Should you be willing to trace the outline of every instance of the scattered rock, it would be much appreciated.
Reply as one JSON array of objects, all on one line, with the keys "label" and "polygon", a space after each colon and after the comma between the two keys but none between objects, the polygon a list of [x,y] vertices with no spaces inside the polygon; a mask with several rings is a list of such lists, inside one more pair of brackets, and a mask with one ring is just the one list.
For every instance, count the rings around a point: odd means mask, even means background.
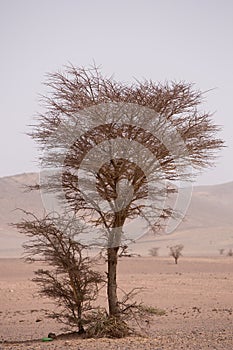
[{"label": "scattered rock", "polygon": [[56,339],[57,337],[55,333],[50,332],[48,335],[48,338]]}]

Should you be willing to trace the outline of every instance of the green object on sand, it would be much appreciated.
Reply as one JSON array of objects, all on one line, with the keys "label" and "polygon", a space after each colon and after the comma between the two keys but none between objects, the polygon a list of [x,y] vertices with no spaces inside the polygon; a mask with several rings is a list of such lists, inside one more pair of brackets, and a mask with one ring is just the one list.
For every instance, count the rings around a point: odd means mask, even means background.
[{"label": "green object on sand", "polygon": [[43,339],[42,337],[42,341],[45,342],[49,341],[53,341],[53,338],[44,337]]}]

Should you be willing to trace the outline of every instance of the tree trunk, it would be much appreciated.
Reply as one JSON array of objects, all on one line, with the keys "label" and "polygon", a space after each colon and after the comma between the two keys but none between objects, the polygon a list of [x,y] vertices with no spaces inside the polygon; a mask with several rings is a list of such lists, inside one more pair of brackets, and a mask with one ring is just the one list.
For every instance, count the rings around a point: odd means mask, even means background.
[{"label": "tree trunk", "polygon": [[112,316],[117,316],[119,312],[118,302],[117,293],[117,284],[116,280],[117,268],[117,260],[119,247],[115,247],[111,248],[111,247],[107,249],[108,259],[108,282],[107,291],[108,297],[109,315]]},{"label": "tree trunk", "polygon": [[126,215],[122,215],[122,212],[116,212],[115,217],[110,235],[108,241],[107,258],[108,256],[108,275],[107,273],[108,278],[107,291],[108,297],[109,315],[115,317],[119,316],[119,308],[117,294],[117,267],[118,255],[119,247],[121,246],[122,230],[125,221]]},{"label": "tree trunk", "polygon": [[84,326],[83,328],[82,313],[82,306],[80,302],[78,305],[78,333],[81,334],[85,333]]}]

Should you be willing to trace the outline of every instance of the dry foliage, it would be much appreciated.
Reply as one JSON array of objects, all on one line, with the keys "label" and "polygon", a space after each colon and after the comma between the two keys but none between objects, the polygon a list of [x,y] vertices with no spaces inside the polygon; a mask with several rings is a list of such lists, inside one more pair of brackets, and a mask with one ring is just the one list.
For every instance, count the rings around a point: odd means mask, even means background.
[{"label": "dry foliage", "polygon": [[147,332],[149,326],[150,320],[154,317],[162,316],[166,315],[165,310],[143,304],[144,303],[138,303],[135,301],[135,297],[141,290],[141,288],[135,288],[127,293],[121,290],[124,294],[121,300],[118,304],[119,308],[119,314],[115,316],[109,315],[105,309],[101,309],[95,310],[90,315],[86,332],[86,337],[95,337],[120,338],[132,335],[132,334],[143,335]]},{"label": "dry foliage", "polygon": [[[110,315],[116,317],[120,311],[117,295],[116,270],[123,229],[127,220],[131,220],[139,216],[144,218],[156,233],[168,218],[176,213],[166,202],[163,208],[147,202],[149,184],[162,182],[191,179],[194,175],[188,167],[190,163],[194,169],[199,170],[213,164],[216,151],[223,147],[223,141],[216,136],[219,127],[212,122],[212,115],[199,109],[204,96],[190,84],[182,82],[155,83],[150,80],[128,84],[115,81],[112,77],[104,77],[96,66],[90,69],[68,66],[63,73],[49,73],[46,84],[50,90],[49,95],[42,99],[47,110],[39,116],[31,135],[46,152],[41,158],[44,166],[53,168],[62,167],[62,177],[53,177],[43,184],[44,190],[58,194],[65,193],[65,199],[68,204],[68,209],[74,211],[75,215],[82,217],[101,229],[108,243],[107,253],[108,267],[108,285],[107,289]],[[104,142],[108,141],[102,151],[108,154],[110,158],[96,170],[101,158],[96,155],[96,159],[92,160],[94,166],[84,169],[95,177],[98,195],[108,204],[109,210],[103,211],[96,201],[93,193],[87,199],[83,188],[90,192],[91,184],[87,177],[76,173],[83,159],[91,160],[88,152]],[[156,124],[159,131],[164,128],[164,136],[174,127],[185,145],[185,149],[179,148],[172,153],[161,140],[148,130],[148,126]],[[131,144],[127,151],[127,157],[112,153],[112,148],[109,140],[128,140]],[[155,185],[150,190],[156,198],[163,200],[176,191],[173,186],[166,185],[162,188]],[[106,122],[106,118],[102,125],[88,125],[89,121],[105,116],[108,112],[108,108],[116,108],[115,118]],[[72,145],[67,151],[67,145],[71,139],[70,134],[73,128],[69,125],[83,126],[86,132],[72,141]],[[158,160],[158,165],[142,152],[135,152],[134,143],[139,144]],[[121,111],[133,114],[129,117],[134,118],[134,125],[121,122]],[[87,112],[88,118],[81,118],[81,112]],[[140,113],[144,108],[149,109],[151,113]],[[65,158],[61,156],[62,150],[66,150]],[[160,117],[153,121],[153,113]],[[156,212],[158,220],[152,222]],[[174,140],[167,137],[171,146]],[[80,190],[80,182],[84,186]],[[139,166],[143,161],[144,167]]]},{"label": "dry foliage", "polygon": [[109,338],[122,338],[128,336],[133,332],[132,330],[123,319],[122,317],[116,317],[107,315],[109,314],[104,310],[100,310],[92,313],[88,322],[88,326],[86,334],[87,337],[94,338],[100,338],[104,337]]},{"label": "dry foliage", "polygon": [[[194,89],[192,84],[181,82],[174,82],[162,84],[149,81],[138,82],[128,85],[103,76],[97,67],[86,69],[69,66],[64,73],[56,73],[48,74],[48,79],[46,83],[50,90],[50,95],[43,98],[46,109],[45,113],[40,115],[31,135],[43,148],[48,150],[47,157],[43,154],[42,161],[45,166],[52,167],[61,166],[59,152],[66,147],[70,130],[62,130],[63,134],[56,134],[59,126],[66,120],[73,120],[75,114],[90,107],[98,106],[102,103],[119,103],[132,104],[139,107],[145,107],[159,114],[160,118],[158,127],[163,127],[167,120],[174,126],[184,142],[188,152],[183,149],[183,154],[175,155],[171,153],[159,139],[143,128],[150,122],[151,116],[140,115],[140,108],[137,117],[138,126],[119,124],[121,114],[109,123],[92,128],[74,141],[65,158],[63,166],[62,189],[66,194],[66,199],[76,212],[89,218],[93,214],[93,225],[100,225],[110,232],[112,228],[124,225],[126,219],[132,219],[143,214],[142,208],[146,204],[142,202],[148,197],[148,180],[143,170],[131,160],[129,154],[127,159],[121,158],[114,159],[114,154],[110,162],[105,164],[96,172],[95,164],[93,164],[93,173],[96,178],[96,187],[101,197],[110,204],[110,210],[103,213],[94,201],[87,201],[78,185],[79,178],[77,172],[83,159],[91,149],[105,140],[120,138],[138,142],[150,151],[159,162],[162,172],[151,162],[147,166],[147,173],[151,174],[158,172],[157,180],[169,180],[190,179],[194,174],[185,171],[189,162],[198,169],[211,165],[216,151],[223,146],[223,142],[215,136],[219,128],[212,122],[210,113],[202,112],[197,110],[203,99],[202,93]],[[133,194],[128,205],[123,206],[122,210],[116,210],[116,199],[119,195],[119,184],[125,181],[133,187]],[[60,184],[54,179],[46,184],[49,191],[60,191]],[[162,190],[155,189],[159,197],[166,197],[169,192],[174,192],[174,188],[168,187]],[[159,213],[162,219],[169,217],[172,213],[172,208],[166,207]],[[97,109],[92,109],[93,117],[99,118]],[[175,156],[179,156],[179,165],[176,161]],[[113,150],[108,148],[104,150],[109,153]],[[122,200],[127,200],[121,192]],[[86,179],[86,188],[90,185]],[[138,160],[145,155],[138,155]],[[78,123],[79,115],[75,115]]]},{"label": "dry foliage", "polygon": [[[38,261],[47,264],[47,269],[42,268],[35,271],[36,277],[32,280],[40,286],[40,294],[50,298],[55,302],[58,307],[56,312],[51,313],[50,317],[54,318],[70,326],[77,328],[79,333],[83,333],[85,323],[89,313],[93,310],[92,302],[96,300],[99,289],[104,284],[104,278],[100,273],[93,270],[93,266],[95,262],[88,257],[86,248],[74,239],[74,224],[61,217],[46,216],[44,219],[39,219],[31,214],[29,219],[16,224],[17,229],[31,239],[24,244],[26,262],[33,262]],[[64,224],[64,231],[59,230],[56,220],[62,220]],[[75,226],[75,235],[83,228]]]}]

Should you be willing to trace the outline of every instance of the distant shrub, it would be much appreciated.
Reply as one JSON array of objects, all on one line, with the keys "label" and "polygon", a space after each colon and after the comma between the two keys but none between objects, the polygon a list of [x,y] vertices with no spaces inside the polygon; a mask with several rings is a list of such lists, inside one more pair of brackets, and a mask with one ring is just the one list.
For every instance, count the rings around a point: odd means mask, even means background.
[{"label": "distant shrub", "polygon": [[149,255],[155,257],[159,256],[158,255],[158,250],[161,248],[157,247],[151,247],[153,248],[149,249]]},{"label": "distant shrub", "polygon": [[227,254],[227,256],[232,257],[233,257],[233,250],[231,249],[230,248]]},{"label": "distant shrub", "polygon": [[179,257],[182,256],[181,250],[182,251],[184,247],[182,244],[180,244],[173,246],[169,247],[170,251],[170,254],[169,255],[173,257],[175,260],[175,264],[179,263],[178,262]]}]

